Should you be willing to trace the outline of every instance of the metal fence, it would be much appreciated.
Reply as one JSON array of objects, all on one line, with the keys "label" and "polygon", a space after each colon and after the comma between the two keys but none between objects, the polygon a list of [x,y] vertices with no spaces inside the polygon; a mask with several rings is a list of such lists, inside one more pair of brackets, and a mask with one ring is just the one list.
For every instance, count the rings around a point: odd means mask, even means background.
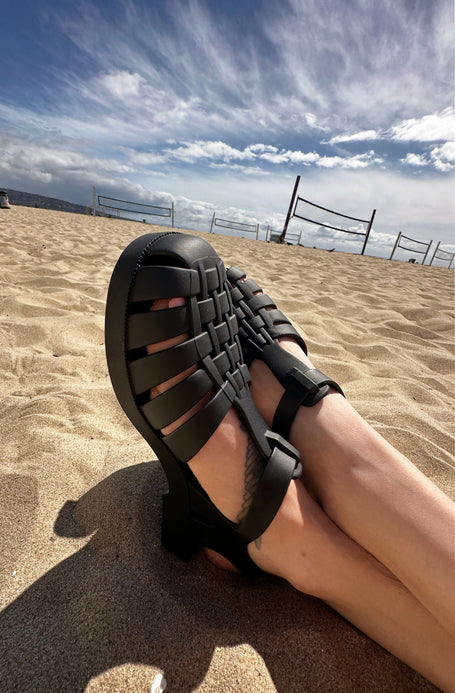
[{"label": "metal fence", "polygon": [[247,233],[255,233],[256,240],[258,240],[259,228],[259,224],[251,224],[240,222],[233,221],[222,219],[216,217],[216,213],[214,211],[212,218],[210,229],[210,233],[214,233],[213,229],[216,226],[224,228],[228,228],[234,230],[243,231]]},{"label": "metal fence", "polygon": [[[399,232],[396,241],[389,259],[392,259],[397,247],[407,251],[419,254],[423,254],[424,256],[422,264],[424,264],[433,241],[427,243],[410,238],[406,236]],[[424,249],[409,248],[401,244],[402,239],[418,245],[423,247]]]},{"label": "metal fence", "polygon": [[449,269],[455,256],[455,253],[451,253],[440,248],[440,241],[438,241],[435,250],[431,259],[429,265],[432,265],[434,259],[437,259],[449,262],[448,267]]},{"label": "metal fence", "polygon": [[[364,253],[376,212],[374,209],[369,219],[362,219],[351,216],[323,207],[297,195],[298,186],[300,181],[300,176],[297,176],[287,215],[284,227],[280,238],[280,242],[285,242],[289,222],[294,217],[315,225],[341,232],[364,237],[364,241],[361,254],[365,254]],[[297,208],[299,201],[319,210],[323,211],[338,217],[366,225],[366,231],[361,231],[352,229],[348,229],[321,221],[298,213]],[[298,237],[299,245],[303,230],[302,230]]]},{"label": "metal fence", "polygon": [[172,227],[174,227],[174,203],[172,202],[170,207],[165,207],[154,205],[150,205],[134,202],[98,195],[98,205],[105,213],[105,209],[110,209],[116,212],[117,217],[120,217],[120,212],[125,212],[131,214],[165,217],[170,218]]}]

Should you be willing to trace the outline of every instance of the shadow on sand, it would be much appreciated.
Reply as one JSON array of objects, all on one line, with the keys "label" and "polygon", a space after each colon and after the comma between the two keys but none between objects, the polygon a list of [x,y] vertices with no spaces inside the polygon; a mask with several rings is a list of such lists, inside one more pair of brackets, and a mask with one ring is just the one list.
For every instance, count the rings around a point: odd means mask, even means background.
[{"label": "shadow on sand", "polygon": [[[73,538],[92,535],[82,548],[37,580],[0,614],[1,670],[1,692],[83,692],[91,679],[112,668],[127,663],[155,666],[165,672],[169,692],[189,693],[203,681],[216,648],[248,644],[261,656],[279,693],[326,691],[436,691],[431,685],[356,630],[319,601],[300,594],[281,581],[268,577],[254,583],[239,575],[220,572],[200,556],[185,564],[163,550],[159,542],[160,496],[164,483],[160,467],[154,462],[126,468],[105,479],[76,502],[68,501],[62,508],[54,528],[56,535]],[[252,690],[241,681],[243,663],[233,656],[234,680],[220,681],[219,690]],[[254,690],[261,690],[260,677]]]}]

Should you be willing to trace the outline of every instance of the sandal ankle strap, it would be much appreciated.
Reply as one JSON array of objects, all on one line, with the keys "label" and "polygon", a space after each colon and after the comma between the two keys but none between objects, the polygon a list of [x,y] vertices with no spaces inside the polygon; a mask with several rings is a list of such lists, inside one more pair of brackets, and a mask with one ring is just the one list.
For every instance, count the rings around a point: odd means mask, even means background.
[{"label": "sandal ankle strap", "polygon": [[293,367],[287,375],[287,382],[285,386],[285,391],[277,407],[273,420],[272,429],[285,438],[289,437],[290,430],[298,409],[301,406],[312,407],[329,393],[331,387],[344,396],[342,389],[335,381],[316,369],[303,370],[304,367],[302,363],[301,368]]},{"label": "sandal ankle strap", "polygon": [[227,276],[231,286],[231,295],[239,325],[239,337],[245,361],[249,366],[256,357],[265,362],[285,389],[274,416],[272,429],[287,439],[299,406],[313,406],[329,393],[331,387],[344,396],[342,389],[335,381],[316,369],[310,369],[280,345],[279,338],[285,336],[294,338],[306,354],[307,348],[305,342],[287,318],[277,307],[273,300],[265,294],[254,280],[248,279],[243,271],[235,267],[230,267],[227,271]]}]

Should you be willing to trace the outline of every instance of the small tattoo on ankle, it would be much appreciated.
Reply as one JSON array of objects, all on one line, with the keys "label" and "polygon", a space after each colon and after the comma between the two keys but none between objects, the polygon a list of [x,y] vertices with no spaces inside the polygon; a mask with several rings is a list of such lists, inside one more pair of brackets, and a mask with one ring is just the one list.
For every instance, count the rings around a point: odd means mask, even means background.
[{"label": "small tattoo on ankle", "polygon": [[261,473],[261,457],[251,437],[248,437],[245,459],[245,482],[244,491],[241,508],[236,521],[240,522],[245,518],[257,488]]}]

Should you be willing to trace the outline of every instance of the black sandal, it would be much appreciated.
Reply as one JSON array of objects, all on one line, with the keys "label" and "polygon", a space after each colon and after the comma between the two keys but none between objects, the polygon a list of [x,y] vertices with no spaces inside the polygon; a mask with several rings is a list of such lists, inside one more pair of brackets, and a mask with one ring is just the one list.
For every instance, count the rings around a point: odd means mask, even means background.
[{"label": "black sandal", "polygon": [[263,292],[254,280],[248,279],[243,271],[235,267],[231,267],[226,271],[231,288],[231,295],[239,325],[239,337],[245,363],[249,366],[254,359],[259,358],[266,363],[285,389],[274,416],[272,429],[287,440],[289,432],[299,406],[313,406],[329,393],[331,386],[344,396],[342,389],[335,381],[316,369],[310,369],[279,345],[278,338],[285,336],[293,337],[307,355],[307,345],[285,315],[279,310],[273,300]]},{"label": "black sandal", "polygon": [[[261,572],[248,555],[247,546],[264,532],[277,513],[291,480],[301,475],[298,452],[278,435],[269,430],[255,407],[248,388],[249,372],[242,358],[238,335],[238,327],[223,263],[211,246],[200,238],[180,233],[165,232],[145,235],[132,242],[121,255],[113,272],[107,298],[105,336],[108,367],[115,393],[127,416],[154,450],[167,476],[169,491],[163,497],[162,544],[186,561],[201,547],[208,547],[222,554],[243,572],[256,573]],[[263,473],[247,514],[239,524],[230,521],[216,508],[186,463],[199,451],[219,425],[231,406],[236,406],[263,460]],[[194,365],[199,368],[177,385],[150,400],[150,389]],[[208,403],[175,431],[165,436],[160,431],[210,394]],[[189,335],[187,341],[160,352],[147,354],[147,346],[185,333]],[[153,311],[151,307],[157,298],[185,297],[185,306]]]}]

